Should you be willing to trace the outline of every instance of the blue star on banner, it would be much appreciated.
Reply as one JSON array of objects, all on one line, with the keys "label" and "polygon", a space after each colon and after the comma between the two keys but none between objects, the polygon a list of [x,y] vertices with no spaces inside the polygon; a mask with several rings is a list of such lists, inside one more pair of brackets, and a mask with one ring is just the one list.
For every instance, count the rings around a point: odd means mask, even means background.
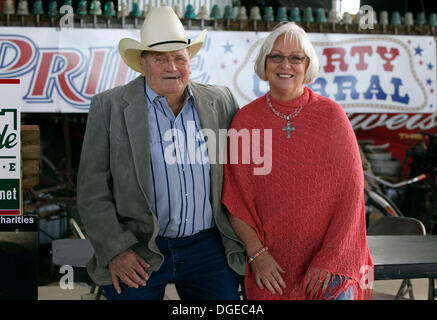
[{"label": "blue star on banner", "polygon": [[225,51],[225,53],[228,52],[232,53],[232,47],[235,45],[232,45],[228,42],[224,45],[221,46],[224,47]]},{"label": "blue star on banner", "polygon": [[430,79],[429,77],[426,81],[427,86],[428,85],[431,85],[432,83],[431,77]]},{"label": "blue star on banner", "polygon": [[415,55],[420,55],[421,57],[423,50],[419,45],[415,48],[414,47],[415,53]]},{"label": "blue star on banner", "polygon": [[428,70],[432,70],[434,66],[430,63],[428,64],[427,65]]}]

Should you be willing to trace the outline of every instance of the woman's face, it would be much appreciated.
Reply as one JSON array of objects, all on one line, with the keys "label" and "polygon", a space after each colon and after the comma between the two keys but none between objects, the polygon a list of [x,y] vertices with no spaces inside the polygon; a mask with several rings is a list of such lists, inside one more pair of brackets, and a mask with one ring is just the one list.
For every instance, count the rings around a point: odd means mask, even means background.
[{"label": "woman's face", "polygon": [[[302,49],[299,45],[295,37],[291,38],[287,37],[285,42],[285,35],[281,35],[276,40],[270,53],[266,58],[266,76],[269,83],[272,96],[280,100],[286,101],[295,99],[302,95],[305,75],[309,61]],[[281,62],[277,61],[281,58],[277,56],[283,56],[286,58]]]}]

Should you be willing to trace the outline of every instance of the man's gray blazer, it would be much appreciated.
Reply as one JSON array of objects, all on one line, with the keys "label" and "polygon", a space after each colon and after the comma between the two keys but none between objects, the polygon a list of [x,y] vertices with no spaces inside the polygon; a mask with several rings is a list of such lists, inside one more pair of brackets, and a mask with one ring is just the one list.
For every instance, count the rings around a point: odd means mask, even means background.
[{"label": "man's gray blazer", "polygon": [[[109,90],[94,96],[91,102],[79,168],[77,200],[79,213],[87,235],[95,250],[95,254],[87,267],[90,277],[99,285],[107,285],[112,283],[108,267],[110,260],[123,251],[131,247],[151,266],[149,271],[157,271],[163,263],[163,256],[154,242],[158,232],[158,224],[156,216],[152,211],[150,153],[148,114],[144,78],[140,76],[126,85]],[[217,138],[217,144],[211,138],[206,141],[210,160],[211,202],[216,224],[220,233],[228,262],[231,268],[241,275],[245,275],[245,261],[244,246],[231,227],[225,207],[221,203],[221,196],[223,176],[223,168],[219,161],[221,151],[218,141],[219,129],[228,129],[234,115],[239,107],[229,89],[225,87],[206,85],[190,82],[199,118],[203,129],[211,129]]]}]

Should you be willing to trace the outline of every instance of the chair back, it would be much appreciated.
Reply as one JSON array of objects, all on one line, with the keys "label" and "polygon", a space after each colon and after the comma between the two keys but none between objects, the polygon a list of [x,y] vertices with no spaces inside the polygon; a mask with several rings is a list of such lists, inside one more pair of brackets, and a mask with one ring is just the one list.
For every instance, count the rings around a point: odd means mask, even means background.
[{"label": "chair back", "polygon": [[367,235],[425,235],[426,233],[425,227],[421,221],[417,219],[409,217],[401,217],[385,216],[376,220],[371,224],[367,230]]},{"label": "chair back", "polygon": [[70,218],[69,222],[70,224],[70,226],[75,236],[80,239],[86,239],[85,235],[84,235],[79,226],[75,220],[74,218]]}]

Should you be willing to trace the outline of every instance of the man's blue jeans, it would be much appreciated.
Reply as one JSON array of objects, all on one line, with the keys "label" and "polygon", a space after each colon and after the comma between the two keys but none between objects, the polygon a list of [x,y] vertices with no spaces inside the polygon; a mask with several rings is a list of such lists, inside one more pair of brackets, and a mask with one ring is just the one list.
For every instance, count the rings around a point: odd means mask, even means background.
[{"label": "man's blue jeans", "polygon": [[[354,299],[353,292],[353,287],[352,285],[349,289],[340,293],[335,300],[352,300]],[[335,275],[334,279],[330,284],[328,290],[338,286],[341,284],[341,279],[343,282],[344,280],[344,276]]]},{"label": "man's blue jeans", "polygon": [[188,237],[180,238],[169,238],[157,237],[156,244],[165,257],[163,264],[159,270],[152,273],[145,287],[131,288],[121,283],[122,292],[119,296],[112,285],[103,286],[107,298],[111,300],[162,300],[164,295],[166,285],[170,282],[174,283],[179,296],[183,300],[239,300],[238,287],[243,278],[229,268],[226,260],[223,246],[217,229],[213,228]]}]

